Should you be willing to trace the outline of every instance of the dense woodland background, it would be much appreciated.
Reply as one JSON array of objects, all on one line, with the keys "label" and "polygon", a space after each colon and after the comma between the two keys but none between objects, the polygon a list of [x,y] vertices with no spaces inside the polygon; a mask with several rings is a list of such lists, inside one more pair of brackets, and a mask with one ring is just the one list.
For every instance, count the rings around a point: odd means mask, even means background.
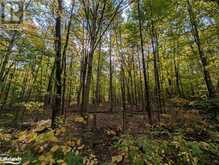
[{"label": "dense woodland background", "polygon": [[219,164],[219,112],[219,99],[218,95],[219,87],[219,14],[218,1],[213,0],[73,0],[27,0],[23,3],[24,13],[17,13],[22,22],[15,24],[0,23],[0,148],[0,153],[23,156],[22,164],[80,164],[105,164],[137,164]]}]

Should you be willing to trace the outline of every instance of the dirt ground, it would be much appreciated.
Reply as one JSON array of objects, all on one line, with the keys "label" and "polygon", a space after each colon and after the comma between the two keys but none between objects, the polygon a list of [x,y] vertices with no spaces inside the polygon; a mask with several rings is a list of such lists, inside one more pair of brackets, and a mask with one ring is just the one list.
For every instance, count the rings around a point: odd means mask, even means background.
[{"label": "dirt ground", "polygon": [[[127,107],[125,115],[125,121],[123,120],[124,114],[121,108],[115,107],[114,111],[110,113],[108,106],[101,106],[97,108],[93,106],[89,107],[89,111],[85,115],[87,118],[87,124],[77,124],[69,122],[74,116],[80,116],[80,113],[77,106],[70,107],[66,113],[66,123],[70,123],[68,129],[68,137],[77,137],[81,139],[83,144],[90,150],[95,154],[99,162],[110,162],[113,155],[116,155],[118,151],[112,146],[118,141],[118,137],[122,134],[127,133],[136,135],[137,134],[145,134],[146,128],[148,122],[147,113],[145,113],[139,108],[131,107]],[[8,127],[14,127],[17,129],[22,129],[22,130],[30,128],[34,122],[50,119],[51,110],[47,110],[43,112],[38,112],[29,114],[21,110],[15,113],[13,109],[4,113],[0,120],[1,126]],[[154,111],[155,116],[154,120],[156,120],[156,115]]]}]

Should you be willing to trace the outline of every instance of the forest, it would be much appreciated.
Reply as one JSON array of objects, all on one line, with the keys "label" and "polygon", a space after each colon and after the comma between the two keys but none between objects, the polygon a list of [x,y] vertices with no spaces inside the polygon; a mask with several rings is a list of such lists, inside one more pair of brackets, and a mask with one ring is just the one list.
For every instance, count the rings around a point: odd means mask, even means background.
[{"label": "forest", "polygon": [[161,165],[219,165],[219,0],[44,0],[0,0],[0,164],[39,165]]}]

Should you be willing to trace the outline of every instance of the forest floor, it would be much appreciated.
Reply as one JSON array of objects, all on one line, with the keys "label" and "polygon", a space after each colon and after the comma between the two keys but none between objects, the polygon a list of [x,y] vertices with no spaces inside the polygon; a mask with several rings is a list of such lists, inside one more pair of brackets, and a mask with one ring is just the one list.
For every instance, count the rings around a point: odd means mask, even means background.
[{"label": "forest floor", "polygon": [[[87,113],[85,118],[81,117],[77,112],[71,113],[76,110],[73,108],[67,113],[65,122],[60,117],[60,128],[54,131],[54,134],[50,134],[49,123],[49,113],[41,112],[34,112],[28,113],[21,111],[20,114],[13,111],[8,111],[0,116],[0,141],[0,154],[22,152],[22,156],[27,149],[36,154],[34,159],[29,156],[25,156],[23,163],[32,164],[40,164],[30,162],[37,162],[36,159],[44,162],[48,161],[46,157],[39,157],[43,154],[48,155],[54,154],[58,147],[51,151],[54,146],[64,147],[67,151],[69,146],[79,153],[82,158],[85,158],[82,164],[116,164],[133,164],[140,165],[146,161],[149,162],[145,156],[145,145],[150,148],[148,145],[154,145],[161,146],[165,144],[165,147],[170,147],[168,143],[175,141],[181,145],[186,144],[181,152],[184,153],[184,149],[188,142],[192,142],[192,148],[199,147],[201,157],[202,145],[211,149],[203,149],[210,155],[207,159],[212,159],[211,164],[219,164],[218,156],[219,146],[219,123],[208,120],[206,114],[196,109],[189,109],[177,106],[182,105],[182,100],[177,103],[168,104],[166,108],[167,113],[161,115],[161,122],[155,121],[153,126],[148,124],[147,113],[143,113],[136,109],[131,111],[132,107],[128,110],[125,119],[125,131],[123,128],[123,114],[120,108],[115,112],[109,112],[107,107],[100,107],[98,113],[91,111],[95,108],[90,108],[90,112]],[[169,162],[169,159],[175,163],[182,158],[176,158],[177,155],[171,156],[167,153],[168,160],[160,159],[159,161]],[[148,144],[139,140],[142,137],[154,140]],[[184,141],[174,139],[180,135],[183,137]],[[195,159],[190,162],[196,161],[196,157],[190,153]],[[141,155],[143,152],[143,156],[139,158],[137,155]],[[51,157],[51,161],[57,159]],[[151,149],[150,153],[156,152]],[[199,152],[197,148],[194,152]],[[80,165],[80,160],[76,164]],[[210,148],[215,146],[216,143],[216,148]],[[198,142],[198,144],[194,143],[193,142]],[[135,163],[139,161],[140,163]]]},{"label": "forest floor", "polygon": [[[76,105],[67,112],[67,116],[65,123],[68,124],[64,126],[67,128],[68,136],[77,137],[75,138],[81,139],[82,143],[88,148],[92,150],[99,162],[111,161],[112,156],[118,153],[118,152],[113,145],[119,139],[118,137],[123,134],[126,133],[126,134],[139,135],[146,133],[145,129],[147,125],[147,114],[138,109],[133,109],[131,106],[127,111],[125,122],[125,130],[123,130],[123,116],[122,111],[119,107],[115,108],[113,112],[108,111],[108,106],[99,107],[97,113],[94,112],[95,107],[91,106],[86,114],[86,120],[79,118],[80,114],[77,110]],[[17,114],[10,111],[2,115],[0,122],[2,128],[10,130],[9,133],[15,130],[28,130],[35,126],[38,121],[47,121],[50,117],[49,113],[44,114],[38,113],[26,113],[22,111]],[[96,120],[94,120],[94,116],[96,116]],[[132,108],[132,112],[130,109]]]}]

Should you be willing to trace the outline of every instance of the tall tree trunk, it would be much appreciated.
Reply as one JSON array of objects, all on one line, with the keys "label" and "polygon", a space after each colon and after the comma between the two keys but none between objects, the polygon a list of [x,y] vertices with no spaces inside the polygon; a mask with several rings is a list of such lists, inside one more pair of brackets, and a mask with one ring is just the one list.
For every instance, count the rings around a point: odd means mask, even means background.
[{"label": "tall tree trunk", "polygon": [[99,45],[98,61],[97,68],[96,79],[96,83],[95,98],[95,102],[97,106],[99,105],[100,101],[100,81],[101,67],[101,59],[102,61],[101,54],[101,41]]},{"label": "tall tree trunk", "polygon": [[[73,89],[72,88],[73,85],[71,85],[75,83],[71,80],[73,79],[69,79],[68,90],[67,99],[68,97],[68,109],[71,105],[71,98],[73,97],[71,97]],[[71,57],[71,59],[69,69],[69,73],[72,73],[73,72],[72,68],[73,70],[73,57]]]},{"label": "tall tree trunk", "polygon": [[33,77],[32,78],[33,80],[29,87],[29,90],[25,98],[25,101],[28,101],[32,96],[31,95],[33,90],[32,86],[33,87],[37,80],[38,75],[40,67],[41,66],[37,66],[35,63],[33,68],[34,68],[32,71],[32,75]]},{"label": "tall tree trunk", "polygon": [[143,85],[142,78],[141,63],[140,58],[139,47],[137,44],[137,52],[138,64],[139,76],[140,82],[138,88],[138,92],[139,100],[143,107],[144,109],[145,105],[144,93],[142,89],[144,88]]},{"label": "tall tree trunk", "polygon": [[109,94],[110,108],[111,113],[113,110],[113,103],[114,105],[113,100],[114,100],[113,97],[113,73],[112,58],[112,35],[110,31],[110,35],[109,48],[110,62],[110,72],[109,77],[110,75],[109,90]]},{"label": "tall tree trunk", "polygon": [[[119,45],[120,44],[122,43],[121,29],[119,29],[119,36],[116,36],[116,38],[118,52],[120,56],[120,78],[121,90],[122,106],[123,107],[122,110],[123,114],[122,116],[123,120],[122,118],[123,124],[122,123],[123,127],[123,132],[125,132],[126,128],[126,92],[127,94],[126,90],[126,86],[125,73],[125,68],[124,70],[125,64],[125,58],[123,52],[121,52]],[[118,39],[117,37],[119,37],[119,42],[118,44]]]},{"label": "tall tree trunk", "polygon": [[187,6],[190,19],[190,21],[192,28],[192,32],[195,42],[197,46],[200,58],[202,65],[203,72],[205,81],[208,91],[209,98],[210,97],[214,97],[216,94],[211,78],[210,74],[208,70],[208,65],[206,56],[204,51],[202,47],[199,35],[199,33],[196,20],[195,15],[193,11],[192,4],[191,6],[190,0],[187,0]]},{"label": "tall tree trunk", "polygon": [[80,79],[79,86],[77,90],[77,105],[80,105],[81,101],[81,94],[83,89],[82,89],[84,85],[84,81],[83,83],[84,77],[84,68],[87,66],[85,65],[84,67],[85,62],[85,56],[84,58],[85,54],[83,52],[85,51],[83,51],[81,56],[80,65]]},{"label": "tall tree trunk", "polygon": [[181,91],[180,84],[180,75],[179,64],[178,64],[176,59],[177,51],[178,46],[177,45],[174,47],[173,54],[173,60],[174,68],[176,83],[176,93],[181,97],[183,97],[183,95]]},{"label": "tall tree trunk", "polygon": [[82,45],[80,66],[80,82],[77,93],[77,105],[80,105],[81,101],[81,95],[84,91],[85,78],[87,65],[87,59],[86,55],[85,42],[86,38],[85,37],[85,24],[83,21],[83,25],[82,36],[83,36]]},{"label": "tall tree trunk", "polygon": [[11,53],[12,49],[13,48],[16,36],[16,32],[15,31],[12,35],[12,37],[9,43],[5,56],[3,58],[2,65],[1,63],[0,76],[0,83],[4,81],[4,76],[5,78],[4,74],[6,69],[6,67],[8,63],[9,57]]},{"label": "tall tree trunk", "polygon": [[131,53],[132,55],[129,55],[128,58],[128,66],[127,70],[128,76],[128,80],[129,84],[128,82],[129,89],[128,87],[129,91],[128,89],[129,93],[129,98],[130,96],[129,100],[129,103],[131,107],[132,110],[135,101],[134,88],[134,83],[133,70],[134,72],[133,65],[133,59],[134,61],[133,57],[133,50],[132,48],[132,53]]},{"label": "tall tree trunk", "polygon": [[88,54],[87,71],[88,72],[84,72],[85,76],[84,74],[85,81],[84,81],[85,83],[83,88],[82,97],[81,110],[82,112],[86,112],[87,111],[87,107],[89,102],[90,88],[91,81],[92,75],[93,60],[94,50],[93,40],[90,41],[91,46],[90,47],[91,49]]},{"label": "tall tree trunk", "polygon": [[25,73],[24,73],[22,82],[23,86],[22,86],[20,94],[19,93],[20,98],[19,98],[22,102],[24,100],[26,93],[28,79],[29,75],[28,77],[28,71],[27,69]]},{"label": "tall tree trunk", "polygon": [[52,67],[51,74],[50,72],[49,80],[47,88],[47,93],[45,97],[45,103],[46,105],[50,105],[52,102],[52,96],[53,82],[55,70],[56,64],[55,66],[55,61]]},{"label": "tall tree trunk", "polygon": [[138,12],[139,28],[140,37],[141,45],[142,61],[143,69],[144,85],[144,96],[146,101],[146,105],[144,105],[145,109],[148,113],[148,115],[149,123],[152,124],[152,116],[151,112],[150,97],[148,85],[147,74],[145,63],[144,48],[143,36],[142,31],[142,17],[140,9],[140,0],[138,0]]},{"label": "tall tree trunk", "polygon": [[87,69],[88,67],[88,56],[87,52],[85,52],[83,60],[82,73],[82,82],[81,80],[82,84],[82,88],[81,86],[82,91],[81,104],[81,113],[85,112],[84,111],[85,97],[86,88],[85,90],[86,84]]},{"label": "tall tree trunk", "polygon": [[8,99],[11,86],[11,83],[13,79],[15,71],[16,66],[14,66],[14,69],[12,73],[10,73],[8,85],[6,87],[6,93],[1,106],[1,110],[3,110],[5,105],[7,104],[7,101]]},{"label": "tall tree trunk", "polygon": [[63,82],[62,97],[61,102],[62,100],[61,107],[62,115],[64,114],[65,108],[65,101],[66,85],[66,79],[67,75],[66,70],[66,54],[68,46],[69,41],[70,33],[71,24],[73,15],[74,4],[72,1],[71,11],[68,25],[67,30],[65,45],[64,46],[62,58],[63,58],[62,62],[63,76]]},{"label": "tall tree trunk", "polygon": [[61,105],[62,87],[61,74],[62,70],[61,65],[62,60],[61,49],[62,44],[61,43],[61,22],[62,4],[62,0],[57,0],[58,6],[58,12],[56,18],[55,35],[55,49],[56,53],[55,62],[56,67],[55,82],[56,88],[55,99],[55,103],[53,104],[52,119],[51,126],[52,128],[56,128],[57,127],[56,118],[60,113],[61,111]]},{"label": "tall tree trunk", "polygon": [[162,112],[161,97],[161,91],[160,82],[160,78],[159,59],[158,44],[158,40],[156,31],[154,25],[153,20],[151,20],[151,40],[153,52],[154,71],[155,85],[155,93],[156,101],[158,105],[157,108],[158,106],[158,119],[160,122],[160,113]]},{"label": "tall tree trunk", "polygon": [[136,106],[137,109],[137,101],[138,103],[137,96],[137,78],[136,80],[137,76],[137,72],[136,68],[135,63],[136,62],[134,56],[134,51],[135,51],[133,47],[132,60],[132,68],[134,77],[133,78],[133,89],[134,87],[133,91],[134,89],[133,93],[133,97],[134,101],[133,99],[134,102],[133,102]]}]

